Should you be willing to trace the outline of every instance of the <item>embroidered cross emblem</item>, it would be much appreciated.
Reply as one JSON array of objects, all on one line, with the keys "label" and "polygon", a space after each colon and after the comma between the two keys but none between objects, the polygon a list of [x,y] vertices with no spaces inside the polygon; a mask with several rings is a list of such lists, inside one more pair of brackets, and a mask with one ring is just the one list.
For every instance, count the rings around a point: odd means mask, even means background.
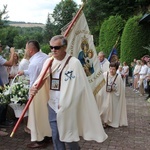
[{"label": "embroidered cross emblem", "polygon": [[70,79],[71,81],[71,78],[75,78],[75,76],[73,76],[73,71],[68,71],[64,74],[66,75],[65,81],[66,81]]}]

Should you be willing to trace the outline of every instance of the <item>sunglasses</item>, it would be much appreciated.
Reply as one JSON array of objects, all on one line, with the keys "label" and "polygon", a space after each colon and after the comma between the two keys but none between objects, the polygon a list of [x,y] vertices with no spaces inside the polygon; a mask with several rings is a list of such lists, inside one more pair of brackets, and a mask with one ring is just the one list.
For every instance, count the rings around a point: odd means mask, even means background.
[{"label": "sunglasses", "polygon": [[60,45],[62,46],[50,46],[51,49],[59,50],[60,48],[64,46],[65,45]]}]

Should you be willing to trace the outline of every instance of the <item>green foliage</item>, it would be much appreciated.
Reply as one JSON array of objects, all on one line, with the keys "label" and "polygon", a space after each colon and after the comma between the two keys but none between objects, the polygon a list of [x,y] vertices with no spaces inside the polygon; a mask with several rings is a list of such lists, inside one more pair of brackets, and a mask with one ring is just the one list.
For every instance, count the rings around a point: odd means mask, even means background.
[{"label": "green foliage", "polygon": [[1,34],[0,35],[0,39],[3,46],[9,45],[7,46],[12,47],[13,46],[14,38],[17,34],[18,36],[18,32],[16,28],[14,27],[6,27],[1,29],[0,30]]},{"label": "green foliage", "polygon": [[86,17],[88,24],[89,27],[91,32],[94,36],[95,45],[97,46],[99,41],[98,40],[100,25],[103,20],[104,20],[104,15],[106,14],[101,13],[102,8],[104,7],[103,3],[101,3],[101,0],[90,0],[86,1],[84,8],[84,13]]},{"label": "green foliage", "polygon": [[6,40],[7,44],[9,47],[13,47],[14,39],[15,36],[18,35],[18,32],[16,28],[12,27],[8,27],[6,29],[7,31],[7,35]]},{"label": "green foliage", "polygon": [[71,21],[73,17],[73,14],[75,14],[77,10],[77,5],[74,1],[70,0],[63,0],[65,1],[61,1],[59,4],[58,3],[54,9],[52,16],[54,19],[54,23],[57,28],[56,27],[56,32],[54,33],[59,34],[60,34],[60,29]]},{"label": "green foliage", "polygon": [[42,51],[47,54],[49,54],[51,51],[49,45],[50,44],[45,44],[41,46]]},{"label": "green foliage", "polygon": [[120,15],[123,19],[128,20],[128,18],[139,13],[140,12],[147,12],[148,10],[148,6],[150,5],[150,1],[148,0],[108,0],[110,1],[102,0],[87,0],[84,8],[84,12],[87,19],[88,24],[90,28],[91,33],[94,35],[94,41],[96,42],[95,45],[98,45],[99,39],[98,41],[99,31],[100,27],[104,20],[109,18],[111,16]]},{"label": "green foliage", "polygon": [[51,38],[55,35],[57,35],[55,33],[56,27],[53,23],[52,18],[50,14],[48,14],[47,22],[44,30],[44,42],[47,43],[48,43]]},{"label": "green foliage", "polygon": [[1,44],[3,45],[3,49],[6,45],[6,40],[7,34],[7,30],[4,29],[6,28],[1,28],[0,31],[0,38]]},{"label": "green foliage", "polygon": [[127,61],[128,65],[132,62],[134,58],[139,59],[141,59],[142,56],[148,54],[148,50],[144,49],[143,46],[147,46],[150,42],[150,27],[145,25],[139,25],[139,21],[141,17],[141,15],[137,16],[135,16],[129,19],[126,24],[122,35],[121,42],[121,62]]},{"label": "green foliage", "polygon": [[43,44],[44,41],[43,40],[44,38],[43,37],[44,29],[40,27],[23,28],[19,27],[7,26],[9,27],[7,27],[0,29],[0,38],[1,42],[4,47],[3,48],[7,45],[10,47],[14,46],[15,48],[19,49],[24,48],[27,41],[29,40],[33,40],[33,39],[38,41],[41,44]]},{"label": "green foliage", "polygon": [[17,48],[24,48],[26,44],[28,37],[27,37],[23,35],[18,35],[14,37],[14,47]]},{"label": "green foliage", "polygon": [[[108,57],[113,47],[115,46],[117,50],[118,54],[119,57],[120,51],[120,40],[119,40],[125,24],[125,21],[120,17],[122,16],[110,16],[109,19],[105,20],[102,25],[100,31],[99,43],[100,43],[99,47],[99,51],[103,51],[106,55],[106,57]],[[114,44],[117,42],[117,45]]]},{"label": "green foliage", "polygon": [[10,17],[6,14],[8,13],[7,10],[7,5],[4,5],[3,8],[2,12],[0,9],[0,28],[2,28],[6,25],[7,21],[7,19]]},{"label": "green foliage", "polygon": [[[34,40],[32,39],[37,40],[41,45],[43,43],[44,29],[40,27],[31,27],[25,28],[27,27],[22,28],[18,27],[19,32],[18,30],[18,32],[22,35],[20,36],[26,37],[26,41],[30,40]],[[25,45],[22,45],[23,48]],[[22,47],[17,47],[20,48]]]}]

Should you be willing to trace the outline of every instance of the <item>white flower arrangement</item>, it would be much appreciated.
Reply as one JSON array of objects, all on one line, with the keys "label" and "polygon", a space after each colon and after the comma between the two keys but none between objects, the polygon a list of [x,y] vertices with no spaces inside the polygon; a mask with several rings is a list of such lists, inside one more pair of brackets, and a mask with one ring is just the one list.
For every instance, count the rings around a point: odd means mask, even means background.
[{"label": "white flower arrangement", "polygon": [[2,87],[1,85],[0,87],[0,104],[6,104],[10,103],[10,96],[8,90],[7,92],[8,88],[7,86]]},{"label": "white flower arrangement", "polygon": [[21,105],[23,104],[27,104],[26,103],[28,99],[29,86],[29,82],[28,80],[24,78],[23,80],[18,80],[18,82],[14,83],[13,83],[9,86],[4,86],[4,88],[0,94],[0,101],[1,105],[3,103],[8,103],[6,104],[12,103],[17,104],[17,103]]},{"label": "white flower arrangement", "polygon": [[19,103],[21,104],[21,105],[26,103],[28,99],[29,86],[25,81],[25,80],[20,82],[14,83],[12,84],[10,90],[9,88],[10,98],[10,102],[12,103],[16,103],[14,104]]}]

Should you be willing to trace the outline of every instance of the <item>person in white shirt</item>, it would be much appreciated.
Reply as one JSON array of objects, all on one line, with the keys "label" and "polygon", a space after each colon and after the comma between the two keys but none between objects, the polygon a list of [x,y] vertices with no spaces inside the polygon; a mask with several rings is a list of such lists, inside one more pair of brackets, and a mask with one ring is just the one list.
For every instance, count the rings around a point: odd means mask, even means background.
[{"label": "person in white shirt", "polygon": [[[0,55],[0,76],[3,83],[4,85],[5,83],[5,85],[9,83],[7,70],[6,67],[11,67],[12,66],[14,61],[15,49],[14,48],[10,48],[10,59],[8,61],[5,59]],[[2,46],[0,43],[0,53],[2,50]]]},{"label": "person in white shirt", "polygon": [[125,85],[128,85],[128,81],[129,71],[129,67],[126,62],[123,62],[123,69],[125,82]]},{"label": "person in white shirt", "polygon": [[[43,101],[41,100],[43,99],[34,98],[31,104],[30,103],[28,118],[28,128],[30,129],[31,133],[31,143],[26,146],[29,148],[41,148],[46,146],[47,144],[47,137],[51,137],[51,133],[48,120],[48,114],[46,118],[47,111],[47,103]],[[29,60],[30,62],[27,70],[19,71],[18,74],[21,75],[28,75],[30,80],[30,87],[31,87],[39,75],[43,66],[44,62],[50,57],[48,55],[40,51],[40,46],[38,42],[34,40],[32,40],[27,42],[25,51],[30,58]],[[41,117],[45,118],[44,122],[38,122],[38,119]],[[46,127],[45,129],[45,125],[47,125]]]},{"label": "person in white shirt", "polygon": [[18,53],[15,52],[14,57],[14,61],[12,66],[7,68],[7,69],[9,76],[9,81],[10,87],[12,82],[12,81],[17,74],[19,70],[19,57]]},{"label": "person in white shirt", "polygon": [[136,63],[133,73],[134,81],[133,87],[133,91],[137,92],[138,94],[138,87],[139,75],[140,77],[139,73],[141,69],[141,60],[137,60]]},{"label": "person in white shirt", "polygon": [[[24,70],[28,70],[29,65],[30,61],[29,62],[30,57],[28,55],[26,50],[24,53],[24,55],[19,64],[19,70],[18,68],[19,71]],[[24,76],[26,75],[22,76],[19,77],[20,80],[25,79],[23,78],[29,79],[29,76],[28,75]]]},{"label": "person in white shirt", "polygon": [[148,70],[147,62],[144,60],[143,59],[141,65],[142,65],[141,69],[139,73],[140,76],[139,79],[138,83],[139,81],[139,90],[140,96],[143,96],[144,94],[144,86],[143,82],[147,74]]},{"label": "person in white shirt", "polygon": [[29,61],[30,57],[28,55],[26,50],[24,54],[24,55],[19,64],[19,70],[27,70],[29,65]]},{"label": "person in white shirt", "polygon": [[109,71],[109,65],[110,63],[105,57],[104,51],[103,53],[102,51],[98,53],[98,57],[100,64],[100,68],[102,71],[103,72]]},{"label": "person in white shirt", "polygon": [[121,75],[123,82],[125,88],[125,84],[126,82],[124,76],[124,71],[122,66],[120,64],[118,70],[117,68],[117,73]]}]

